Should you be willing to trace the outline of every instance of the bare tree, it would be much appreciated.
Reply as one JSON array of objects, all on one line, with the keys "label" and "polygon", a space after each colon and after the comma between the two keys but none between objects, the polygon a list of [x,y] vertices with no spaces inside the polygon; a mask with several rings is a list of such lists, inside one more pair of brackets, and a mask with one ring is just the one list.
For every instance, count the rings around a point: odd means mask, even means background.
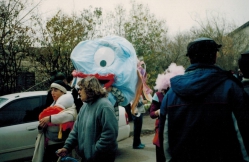
[{"label": "bare tree", "polygon": [[[39,3],[35,5],[29,3],[29,1],[17,0],[5,0],[0,2],[0,95],[7,94],[21,90],[17,86],[17,79],[20,72],[25,71],[25,69],[21,69],[21,65],[23,60],[25,59],[29,52],[29,48],[30,48],[32,44],[32,40],[30,36],[33,32],[32,28],[28,25],[30,20],[30,15],[33,9],[36,8]],[[30,8],[27,10],[28,3]]]},{"label": "bare tree", "polygon": [[112,34],[118,35],[124,37],[125,37],[125,32],[124,28],[125,24],[127,21],[127,16],[126,9],[120,4],[115,7],[114,12],[110,12],[106,14],[106,16],[103,21],[102,28],[103,28],[101,33],[103,34],[101,35],[114,35]]},{"label": "bare tree", "polygon": [[208,37],[214,39],[217,43],[222,44],[222,47],[217,57],[217,64],[223,68],[227,70],[233,70],[237,69],[237,61],[240,53],[244,51],[245,49],[249,47],[248,35],[246,34],[241,33],[233,32],[237,27],[233,22],[229,22],[226,18],[223,17],[218,14],[214,15],[210,14],[212,15],[207,15],[207,19],[205,20],[196,19],[197,23],[198,21],[199,26],[191,29],[191,33],[193,38],[202,37]]},{"label": "bare tree", "polygon": [[157,60],[162,60],[166,59],[166,55],[164,55],[166,51],[163,51],[162,48],[167,41],[167,32],[168,30],[166,26],[166,22],[163,20],[157,19],[155,15],[150,12],[148,6],[141,4],[133,2],[131,3],[132,7],[130,11],[126,22],[124,25],[125,33],[125,37],[132,43],[135,48],[138,57],[143,56],[144,60],[146,63],[147,67],[148,79],[148,83],[151,87],[155,84],[155,80],[160,70],[160,62]]},{"label": "bare tree", "polygon": [[[102,12],[101,9],[96,8],[94,11],[90,9],[88,10],[83,10],[79,16],[74,13],[70,15],[66,15],[60,11],[45,23],[40,17],[36,19],[39,30],[41,33],[36,39],[39,45],[39,47],[33,49],[32,56],[33,61],[31,61],[36,63],[36,72],[39,72],[42,76],[47,75],[49,78],[49,74],[54,71],[59,71],[64,72],[67,76],[71,74],[74,68],[70,58],[71,53],[74,48],[79,42],[87,39],[91,39],[95,36],[95,32],[96,28],[94,27],[100,22],[97,22],[98,18],[101,17]],[[36,78],[40,81],[42,81],[44,77],[40,78]]]}]

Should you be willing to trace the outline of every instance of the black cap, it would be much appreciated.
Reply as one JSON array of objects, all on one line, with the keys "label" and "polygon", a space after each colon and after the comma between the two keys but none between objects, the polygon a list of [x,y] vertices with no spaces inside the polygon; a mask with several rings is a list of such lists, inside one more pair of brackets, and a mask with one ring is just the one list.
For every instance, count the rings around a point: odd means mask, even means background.
[{"label": "black cap", "polygon": [[57,80],[62,80],[66,79],[66,77],[64,73],[55,71],[53,72],[51,72],[50,75],[51,75],[50,82],[53,82]]},{"label": "black cap", "polygon": [[212,51],[219,51],[219,49],[222,45],[217,44],[214,40],[209,38],[203,37],[201,38],[199,38],[189,43],[187,47],[187,52],[186,56],[191,56],[191,54],[197,55],[196,54],[206,53]]}]

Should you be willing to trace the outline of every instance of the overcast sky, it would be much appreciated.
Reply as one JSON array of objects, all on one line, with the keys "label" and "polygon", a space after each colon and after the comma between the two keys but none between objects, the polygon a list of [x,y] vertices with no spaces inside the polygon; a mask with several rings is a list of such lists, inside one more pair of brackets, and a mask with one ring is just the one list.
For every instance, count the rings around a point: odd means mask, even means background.
[{"label": "overcast sky", "polygon": [[[201,20],[206,18],[206,13],[210,13],[219,14],[223,17],[230,22],[234,22],[236,25],[240,26],[249,21],[249,0],[136,0],[136,2],[140,2],[144,4],[148,4],[150,11],[155,14],[158,18],[166,20],[166,24],[169,30],[169,34],[174,34],[181,31],[189,30],[192,26],[196,26],[196,22],[194,20],[195,16],[200,16]],[[123,4],[128,11],[131,6],[131,0],[43,0],[40,6],[40,10],[44,16],[48,16],[54,13],[60,9],[64,12],[70,14],[74,11],[78,12],[79,11],[87,8],[91,5],[94,7],[101,7],[104,13],[112,10],[119,4]]]}]

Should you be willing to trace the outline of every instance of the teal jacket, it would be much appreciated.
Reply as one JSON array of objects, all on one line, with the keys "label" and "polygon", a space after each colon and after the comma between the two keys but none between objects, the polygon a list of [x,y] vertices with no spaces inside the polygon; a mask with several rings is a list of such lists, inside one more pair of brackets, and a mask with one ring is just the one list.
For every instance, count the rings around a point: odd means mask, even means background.
[{"label": "teal jacket", "polygon": [[96,101],[88,103],[84,103],[75,122],[73,129],[69,135],[66,141],[64,146],[69,152],[78,145],[79,153],[83,161],[89,161],[99,159],[100,157],[104,157],[111,156],[115,155],[118,145],[117,146],[118,126],[118,122],[115,116],[114,109],[108,98],[101,98]]}]

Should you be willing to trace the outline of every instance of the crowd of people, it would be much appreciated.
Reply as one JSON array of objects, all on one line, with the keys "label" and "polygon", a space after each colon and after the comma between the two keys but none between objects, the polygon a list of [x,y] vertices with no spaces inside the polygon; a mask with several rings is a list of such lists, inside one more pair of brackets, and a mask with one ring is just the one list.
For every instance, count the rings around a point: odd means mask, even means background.
[{"label": "crowd of people", "polygon": [[[237,162],[249,161],[249,85],[249,51],[242,53],[238,61],[238,65],[240,70],[243,75],[241,81],[230,72],[222,69],[216,65],[217,54],[222,46],[218,44],[212,39],[203,37],[192,41],[188,44],[186,56],[188,57],[191,65],[185,69],[181,66],[174,64],[170,65],[163,74],[159,74],[156,82],[155,91],[151,103],[149,111],[150,117],[155,120],[155,136],[152,143],[155,145],[156,157],[156,162],[222,162],[226,161]],[[81,79],[77,84],[78,88],[69,86],[74,77],[71,76],[67,78],[61,73],[58,74],[51,83],[47,98],[47,108],[40,114],[39,119],[40,123],[38,127],[39,132],[36,142],[36,147],[33,158],[35,162],[39,161],[50,162],[57,161],[58,157],[62,157],[75,150],[80,157],[82,162],[115,161],[115,157],[118,146],[116,140],[118,133],[118,103],[123,101],[123,96],[116,87],[103,88],[98,79],[92,76]],[[134,122],[133,149],[144,149],[145,147],[140,138],[143,120],[144,106],[148,101],[141,95],[137,106],[136,113],[131,113],[131,104],[127,105],[126,110],[129,115],[129,120]],[[108,93],[113,93],[119,100],[115,103],[111,103],[108,99]],[[172,66],[179,69],[176,71],[172,71]]]}]

